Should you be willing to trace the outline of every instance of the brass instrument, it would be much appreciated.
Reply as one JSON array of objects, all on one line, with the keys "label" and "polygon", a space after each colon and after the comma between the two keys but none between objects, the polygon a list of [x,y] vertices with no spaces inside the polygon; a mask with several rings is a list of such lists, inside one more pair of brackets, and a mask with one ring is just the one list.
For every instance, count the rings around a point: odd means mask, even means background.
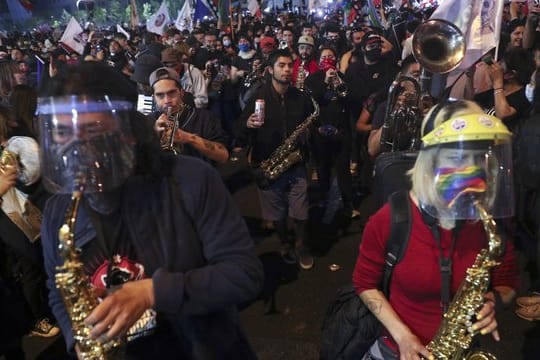
[{"label": "brass instrument", "polygon": [[457,68],[464,59],[466,50],[466,43],[464,35],[458,27],[452,23],[441,19],[431,19],[419,25],[413,35],[412,48],[413,54],[417,61],[422,65],[421,82],[421,87],[423,91],[432,95],[431,86],[431,74],[445,74]]},{"label": "brass instrument", "polygon": [[340,73],[336,70],[335,69],[335,74],[336,75],[332,76],[331,83],[332,88],[334,91],[338,96],[338,97],[343,98],[347,96],[348,94],[348,87],[339,74]]},{"label": "brass instrument", "polygon": [[301,153],[297,146],[297,139],[312,123],[319,115],[319,106],[315,100],[311,97],[310,97],[313,104],[314,110],[302,123],[298,125],[294,131],[285,139],[284,143],[274,150],[274,151],[268,159],[262,161],[260,165],[260,169],[264,177],[269,180],[274,180],[291,167],[302,160],[303,158]]},{"label": "brass instrument", "polygon": [[8,150],[2,148],[2,152],[0,156],[0,172],[4,173],[7,169],[12,168],[18,168],[19,166],[18,158],[16,154]]},{"label": "brass instrument", "polygon": [[183,118],[187,108],[189,107],[184,104],[182,104],[180,111],[173,115],[172,112],[172,107],[169,106],[167,109],[167,113],[168,123],[166,128],[163,132],[160,139],[161,149],[164,151],[170,152],[176,155],[180,154],[182,151],[182,143],[175,143],[174,140],[175,135],[180,125],[180,119]]},{"label": "brass instrument", "polygon": [[249,89],[254,83],[263,77],[263,67],[261,64],[257,65],[253,65],[254,68],[252,72],[248,73],[245,77],[243,82],[243,86],[245,89]]},{"label": "brass instrument", "polygon": [[98,304],[98,300],[93,292],[90,280],[84,272],[83,264],[80,260],[75,244],[74,233],[78,210],[82,195],[83,185],[77,184],[79,188],[72,193],[71,204],[67,211],[65,223],[59,230],[59,243],[58,248],[60,256],[65,262],[61,265],[56,267],[55,282],[65,304],[66,310],[71,320],[74,338],[78,345],[81,359],[106,359],[108,353],[121,346],[121,340],[112,340],[102,343],[97,340],[90,338],[91,327],[83,323],[86,318]]},{"label": "brass instrument", "polygon": [[298,68],[298,70],[295,85],[296,83],[296,88],[302,91],[304,90],[304,85],[306,77],[307,79],[308,74],[306,70],[305,69],[305,60],[302,60]]},{"label": "brass instrument", "polygon": [[486,210],[480,202],[476,200],[475,205],[488,238],[488,247],[480,251],[471,267],[467,270],[467,274],[452,301],[435,336],[426,347],[432,353],[435,359],[462,360],[496,360],[495,356],[487,352],[478,350],[468,351],[475,334],[471,329],[472,323],[475,315],[485,302],[484,295],[489,288],[490,282],[490,270],[498,265],[503,245],[501,238],[496,231],[496,224],[493,218]]},{"label": "brass instrument", "polygon": [[[403,75],[399,73],[389,88],[386,111],[385,120],[381,130],[381,136],[380,143],[384,150],[393,152],[397,151],[418,150],[420,143],[420,133],[422,118],[423,103],[422,103],[420,83],[412,77]],[[414,93],[401,93],[401,85],[404,82],[409,82],[413,84],[414,88]]]}]

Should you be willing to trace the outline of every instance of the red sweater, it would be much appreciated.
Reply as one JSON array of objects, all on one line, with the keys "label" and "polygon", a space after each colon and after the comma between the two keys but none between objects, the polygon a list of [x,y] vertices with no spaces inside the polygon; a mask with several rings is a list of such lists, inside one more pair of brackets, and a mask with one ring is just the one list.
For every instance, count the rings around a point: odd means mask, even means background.
[{"label": "red sweater", "polygon": [[[412,218],[413,224],[407,250],[403,258],[394,269],[390,286],[390,303],[401,319],[421,341],[426,346],[433,337],[440,324],[443,313],[440,305],[441,287],[439,264],[439,249],[429,228],[423,221],[419,209],[413,205]],[[366,290],[377,288],[382,278],[384,265],[386,242],[390,235],[390,208],[388,203],[370,218],[364,230],[357,260],[353,274],[353,282],[358,294]],[[452,270],[451,291],[453,296],[464,278],[466,269],[471,266],[480,250],[487,247],[487,238],[481,222],[472,222],[468,221],[461,229],[457,238],[452,256]],[[506,285],[515,288],[519,288],[519,274],[514,251],[513,243],[509,241],[506,245],[506,249],[501,265],[494,269],[491,274],[492,286]],[[450,250],[452,239],[452,231],[440,229],[442,249],[447,257]],[[390,346],[397,350],[395,343],[391,341]],[[388,336],[388,331],[382,334]]]},{"label": "red sweater", "polygon": [[[313,59],[309,59],[304,65],[304,68],[308,74],[312,74],[319,70],[317,62]],[[296,82],[300,65],[301,63],[301,59],[297,58],[293,63],[292,82],[293,86],[296,86]]]}]

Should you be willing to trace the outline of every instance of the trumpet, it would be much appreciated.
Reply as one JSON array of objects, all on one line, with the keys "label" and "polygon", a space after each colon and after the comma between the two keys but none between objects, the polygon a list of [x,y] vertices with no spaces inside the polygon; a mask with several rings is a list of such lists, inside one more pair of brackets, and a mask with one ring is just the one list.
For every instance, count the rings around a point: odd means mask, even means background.
[{"label": "trumpet", "polygon": [[346,83],[345,83],[337,70],[336,70],[331,80],[331,85],[333,89],[338,96],[339,97],[343,98],[347,96],[348,94],[348,87]]},{"label": "trumpet", "polygon": [[182,117],[184,112],[187,107],[185,104],[182,104],[180,111],[173,115],[172,112],[172,107],[167,107],[167,114],[168,122],[166,128],[163,132],[161,136],[160,141],[161,149],[164,151],[170,152],[176,155],[180,154],[182,151],[182,144],[178,143],[175,144],[174,139],[176,133],[179,127],[180,117]]}]

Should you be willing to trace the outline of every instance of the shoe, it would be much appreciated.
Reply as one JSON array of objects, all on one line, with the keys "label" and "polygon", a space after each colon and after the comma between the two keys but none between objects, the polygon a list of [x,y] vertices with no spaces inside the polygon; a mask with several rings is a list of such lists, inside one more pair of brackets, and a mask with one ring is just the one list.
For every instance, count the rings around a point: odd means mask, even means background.
[{"label": "shoe", "polygon": [[540,294],[536,293],[534,293],[530,296],[525,296],[517,298],[516,301],[517,305],[521,307],[526,307],[540,304]]},{"label": "shoe", "polygon": [[283,260],[286,264],[296,264],[298,260],[297,255],[292,244],[282,244],[280,253]]},{"label": "shoe", "polygon": [[516,315],[517,315],[522,318],[529,321],[539,321],[540,319],[540,304],[536,304],[536,305],[518,308],[516,311]]},{"label": "shoe", "polygon": [[314,265],[314,259],[308,249],[304,247],[300,247],[297,251],[297,255],[299,260],[299,264],[302,269],[306,270],[310,270]]},{"label": "shoe", "polygon": [[44,318],[44,319],[39,320],[35,325],[31,332],[32,335],[49,338],[58,335],[60,332],[60,328],[57,326],[50,323],[48,318]]}]

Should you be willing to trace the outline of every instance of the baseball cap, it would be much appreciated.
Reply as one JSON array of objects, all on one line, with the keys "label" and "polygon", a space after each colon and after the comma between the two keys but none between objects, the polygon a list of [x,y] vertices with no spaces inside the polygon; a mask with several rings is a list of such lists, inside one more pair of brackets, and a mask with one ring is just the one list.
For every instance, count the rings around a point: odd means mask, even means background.
[{"label": "baseball cap", "polygon": [[376,44],[381,45],[382,41],[381,36],[374,32],[367,32],[362,39],[361,44],[361,46],[365,48],[365,47],[369,45]]},{"label": "baseball cap", "polygon": [[180,79],[178,74],[174,69],[165,67],[160,67],[151,73],[149,77],[149,82],[150,86],[153,86],[156,82],[160,80],[167,79],[173,80],[180,84]]},{"label": "baseball cap", "polygon": [[314,46],[314,42],[313,37],[306,35],[299,37],[298,42],[299,45],[302,44]]},{"label": "baseball cap", "polygon": [[260,46],[263,47],[275,47],[276,43],[275,39],[273,37],[265,36],[266,37],[262,37],[260,41]]},{"label": "baseball cap", "polygon": [[181,51],[177,49],[171,47],[164,49],[161,53],[161,59],[162,63],[175,63],[180,61],[179,58],[180,60]]}]

